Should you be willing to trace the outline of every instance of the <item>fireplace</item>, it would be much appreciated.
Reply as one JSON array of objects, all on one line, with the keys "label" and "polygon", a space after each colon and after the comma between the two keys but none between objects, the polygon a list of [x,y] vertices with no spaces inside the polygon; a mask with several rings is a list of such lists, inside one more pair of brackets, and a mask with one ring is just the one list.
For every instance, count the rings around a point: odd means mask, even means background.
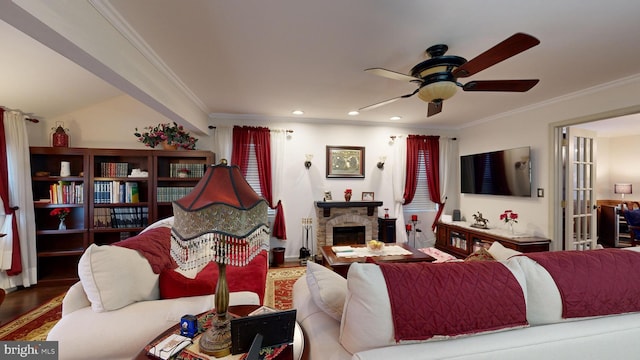
[{"label": "fireplace", "polygon": [[365,240],[366,226],[340,226],[338,227],[333,227],[333,245],[344,245],[365,244]]},{"label": "fireplace", "polygon": [[317,246],[315,254],[319,254],[321,246],[364,244],[368,241],[374,239],[378,240],[378,207],[382,206],[382,202],[370,201],[359,201],[343,202],[334,201],[330,202],[316,202],[316,242]]}]

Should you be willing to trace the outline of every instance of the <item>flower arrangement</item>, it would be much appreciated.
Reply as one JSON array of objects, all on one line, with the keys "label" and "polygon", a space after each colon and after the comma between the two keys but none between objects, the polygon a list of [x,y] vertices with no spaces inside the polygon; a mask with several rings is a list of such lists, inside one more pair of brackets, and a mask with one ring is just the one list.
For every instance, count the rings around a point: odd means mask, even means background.
[{"label": "flower arrangement", "polygon": [[134,135],[139,139],[137,140],[145,144],[145,146],[153,148],[162,142],[166,141],[168,145],[176,145],[179,147],[189,150],[194,150],[198,140],[190,135],[190,133],[185,131],[182,125],[179,125],[174,122],[172,123],[165,123],[159,124],[153,127],[143,127],[147,131],[142,132],[135,128]]},{"label": "flower arrangement", "polygon": [[351,195],[352,193],[352,189],[349,189],[349,188],[345,190],[344,194],[347,195]]},{"label": "flower arrangement", "polygon": [[519,215],[511,210],[505,210],[500,216],[500,220],[503,221],[508,224],[511,225],[518,222],[517,220]]},{"label": "flower arrangement", "polygon": [[57,208],[53,209],[50,213],[50,216],[54,216],[58,217],[59,220],[62,221],[70,214],[70,209],[65,207],[61,207],[63,208]]}]

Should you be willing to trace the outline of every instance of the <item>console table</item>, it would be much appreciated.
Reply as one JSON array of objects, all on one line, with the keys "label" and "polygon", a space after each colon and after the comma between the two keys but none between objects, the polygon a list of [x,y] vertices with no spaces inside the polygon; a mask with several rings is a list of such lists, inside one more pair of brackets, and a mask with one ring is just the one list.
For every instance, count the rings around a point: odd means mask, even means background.
[{"label": "console table", "polygon": [[524,253],[531,252],[548,251],[551,240],[546,238],[527,235],[509,235],[507,231],[503,229],[477,229],[470,226],[465,222],[454,222],[449,223],[439,222],[437,226],[436,243],[435,247],[440,250],[447,252],[459,258],[464,258],[471,254],[477,248],[497,241],[504,246]]}]

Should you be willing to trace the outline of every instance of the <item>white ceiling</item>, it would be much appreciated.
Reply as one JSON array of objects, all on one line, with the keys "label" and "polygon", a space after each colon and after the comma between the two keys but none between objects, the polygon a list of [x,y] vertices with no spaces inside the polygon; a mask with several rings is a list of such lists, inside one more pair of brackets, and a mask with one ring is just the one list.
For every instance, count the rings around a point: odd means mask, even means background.
[{"label": "white ceiling", "polygon": [[[304,118],[332,121],[361,121],[369,123],[388,123],[394,114],[403,118],[395,123],[428,128],[460,128],[470,123],[488,120],[505,113],[547,102],[553,99],[640,74],[640,2],[633,0],[588,1],[574,0],[554,1],[470,0],[445,1],[427,0],[322,0],[247,0],[237,1],[215,0],[90,0],[92,4],[110,8],[126,26],[126,31],[140,37],[201,107],[210,115],[231,114],[259,119],[289,118],[293,109],[305,110]],[[0,43],[11,49],[10,56],[0,57],[0,78],[13,87],[0,86],[0,104],[47,118],[100,102],[123,92],[26,36],[0,20]],[[442,113],[426,118],[427,105],[415,96],[351,117],[346,112],[383,100],[412,92],[416,85],[379,77],[363,72],[365,68],[380,67],[404,73],[426,58],[423,50],[441,42],[449,46],[448,54],[461,56],[469,60],[516,32],[524,32],[539,38],[541,44],[465,80],[521,79],[538,78],[541,82],[527,93],[499,93],[459,92],[451,99],[445,101]],[[111,20],[121,32],[124,26]]]}]

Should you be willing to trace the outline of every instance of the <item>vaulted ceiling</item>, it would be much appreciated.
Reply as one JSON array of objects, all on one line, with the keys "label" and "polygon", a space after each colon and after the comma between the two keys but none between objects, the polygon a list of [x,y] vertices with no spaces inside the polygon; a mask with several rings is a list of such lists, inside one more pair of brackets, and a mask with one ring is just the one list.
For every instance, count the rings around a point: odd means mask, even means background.
[{"label": "vaulted ceiling", "polygon": [[[166,114],[183,114],[172,102],[177,96],[159,97],[169,84],[181,93],[181,100],[206,116],[242,116],[257,119],[288,119],[294,109],[304,110],[304,119],[338,122],[391,123],[390,116],[402,117],[392,123],[431,128],[457,128],[549,102],[640,75],[640,2],[630,0],[590,1],[571,0],[557,1],[462,0],[452,1],[420,0],[397,1],[385,0],[276,0],[272,1],[252,0],[233,1],[217,0],[90,0],[81,4],[111,28],[108,34],[98,21],[60,21],[60,15],[82,20],[74,12],[80,1],[50,6],[46,0],[3,0],[0,8],[0,40],[8,54],[0,59],[0,77],[13,87],[0,86],[1,105],[21,109],[43,117],[55,116],[126,93]],[[459,92],[445,102],[442,113],[426,118],[427,104],[414,96],[352,116],[347,112],[390,98],[414,92],[416,84],[375,76],[363,70],[377,66],[406,74],[415,65],[426,59],[425,48],[435,44],[448,44],[448,54],[471,59],[518,31],[538,37],[540,44],[464,80],[541,79],[537,86],[525,93]],[[124,81],[120,67],[152,66],[159,76]],[[112,45],[125,40],[145,62],[123,50],[121,54]],[[40,29],[34,18],[50,27],[65,42]],[[79,47],[84,57],[71,54],[66,40]]]}]

